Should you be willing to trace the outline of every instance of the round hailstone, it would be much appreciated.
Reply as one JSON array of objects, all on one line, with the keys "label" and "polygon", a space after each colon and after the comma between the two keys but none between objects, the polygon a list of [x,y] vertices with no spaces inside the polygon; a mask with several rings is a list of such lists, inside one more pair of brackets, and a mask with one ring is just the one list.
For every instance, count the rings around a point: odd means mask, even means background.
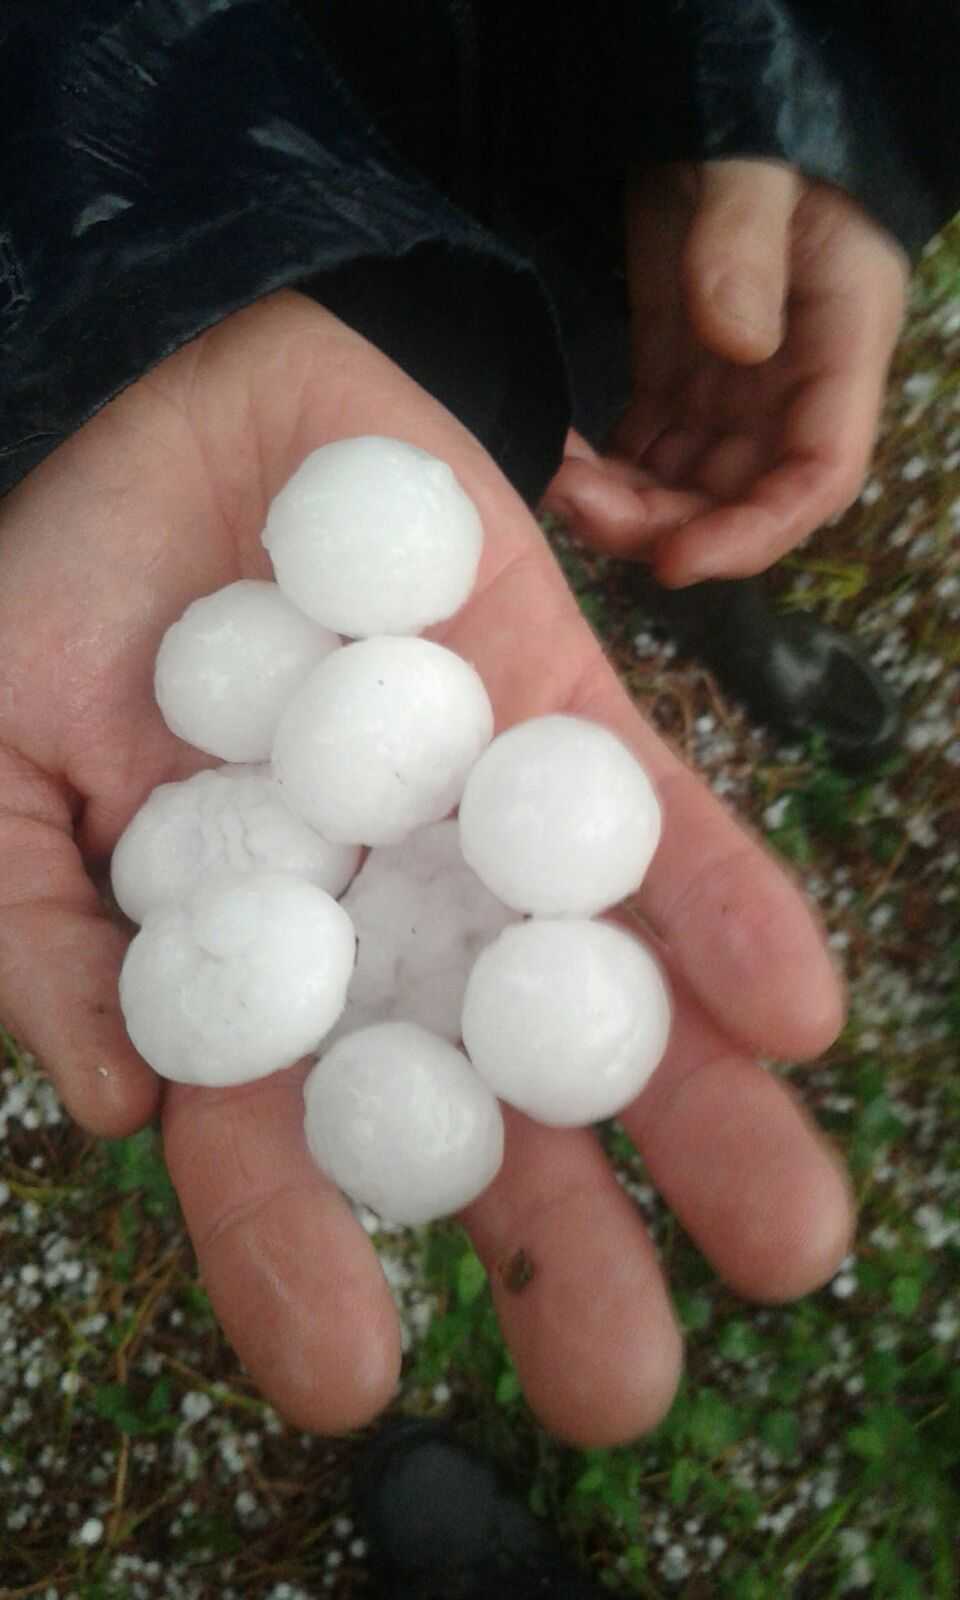
[{"label": "round hailstone", "polygon": [[458,1049],[413,1023],[392,1022],[361,1029],[335,1043],[311,1072],[304,1085],[306,1137],[312,1156],[323,1171],[354,1201],[367,1205],[384,1219],[413,1226],[452,1214],[473,1200],[495,1177],[503,1158],[503,1124],[498,1102]]},{"label": "round hailstone", "polygon": [[328,627],[354,638],[385,634],[413,634],[454,614],[469,596],[475,581],[483,537],[479,514],[445,462],[416,447],[394,439],[366,436],[337,441],[310,454],[271,504],[263,537],[281,589],[307,614]]},{"label": "round hailstone", "polygon": [[336,1037],[379,1021],[407,1019],[452,1042],[459,1042],[464,989],[475,958],[518,915],[493,897],[462,859],[456,822],[442,821],[417,830],[399,844],[373,849],[341,902],[353,922],[358,941],[357,963],[343,1014],[335,1029]]},{"label": "round hailstone", "polygon": [[229,762],[256,762],[268,759],[280,713],[311,670],[342,643],[337,635],[307,619],[272,582],[241,579],[189,605],[181,618],[168,629],[160,645],[155,668],[155,695],[168,728],[187,743]]},{"label": "round hailstone", "polygon": [[466,775],[493,734],[493,712],[480,676],[460,656],[424,639],[383,637],[346,645],[315,669],[281,717],[273,752],[274,771],[290,806],[328,838],[339,842],[378,845],[395,843],[417,827],[445,817],[459,801]]},{"label": "round hailstone", "polygon": [[518,910],[540,916],[590,916],[619,902],[639,886],[656,848],[661,828],[660,808],[652,784],[638,761],[615,735],[601,725],[579,718],[553,714],[518,724],[495,738],[468,775],[459,810],[461,846],[466,861],[499,899]]},{"label": "round hailstone", "polygon": [[268,767],[230,766],[199,772],[186,781],[164,784],[155,789],[128,825],[115,847],[111,865],[112,887],[120,908],[138,923],[155,907],[186,900],[201,884],[226,871],[247,872],[267,870],[295,874],[338,898],[355,874],[361,857],[358,846],[330,843],[290,810]]},{"label": "round hailstone", "polygon": [[248,1082],[288,1066],[317,1046],[341,1013],[354,960],[355,942],[351,920],[336,901],[314,885],[284,874],[239,874],[200,889],[185,905],[162,907],[150,913],[127,951],[120,975],[120,1001],[130,1038],[141,1055],[161,1076],[180,1082],[221,1087]]},{"label": "round hailstone", "polygon": [[543,1123],[555,1126],[583,1126],[614,1115],[635,1098],[660,1062],[667,1045],[672,1011],[662,970],[646,948],[625,931],[608,923],[577,919],[527,921],[506,929],[478,958],[467,984],[462,1023],[464,1046],[478,1072],[498,1096]]}]

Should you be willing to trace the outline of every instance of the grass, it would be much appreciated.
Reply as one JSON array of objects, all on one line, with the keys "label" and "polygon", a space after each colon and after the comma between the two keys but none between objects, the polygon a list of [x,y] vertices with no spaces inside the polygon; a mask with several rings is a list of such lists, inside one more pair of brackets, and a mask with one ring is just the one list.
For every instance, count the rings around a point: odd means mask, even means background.
[{"label": "grass", "polygon": [[[614,1123],[603,1136],[668,1265],[690,1349],[686,1377],[671,1413],[655,1434],[628,1449],[578,1452],[552,1442],[528,1414],[493,1314],[483,1269],[457,1226],[376,1234],[409,1340],[399,1409],[449,1417],[502,1463],[597,1578],[617,1593],[654,1597],[819,1600],[846,1594],[947,1600],[958,1592],[960,1500],[960,1126],[960,724],[960,227],[953,228],[923,264],[895,371],[880,448],[868,488],[850,513],[778,569],[782,604],[810,607],[864,637],[905,695],[908,739],[887,773],[859,782],[832,770],[818,747],[785,749],[728,703],[706,671],[678,660],[636,601],[628,569],[584,559],[554,535],[584,609],[646,711],[797,869],[820,906],[851,982],[851,1020],[835,1050],[797,1079],[803,1096],[849,1160],[861,1209],[856,1250],[829,1287],[793,1307],[753,1309],[724,1289],[652,1192],[638,1159]],[[347,1473],[361,1437],[326,1442],[287,1428],[258,1396],[220,1335],[197,1275],[154,1131],[99,1145],[68,1125],[33,1064],[5,1039],[0,1071],[0,1595],[89,1600],[358,1598],[369,1590],[364,1551],[347,1519]]]}]

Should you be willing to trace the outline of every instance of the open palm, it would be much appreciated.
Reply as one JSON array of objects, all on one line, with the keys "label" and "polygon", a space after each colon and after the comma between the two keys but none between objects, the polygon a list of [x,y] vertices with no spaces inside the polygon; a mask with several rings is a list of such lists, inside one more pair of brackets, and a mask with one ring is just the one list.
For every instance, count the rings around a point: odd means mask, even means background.
[{"label": "open palm", "polygon": [[[666,834],[637,906],[671,973],[678,1013],[667,1061],[623,1119],[668,1201],[726,1278],[746,1294],[779,1300],[822,1282],[846,1247],[850,1222],[846,1181],[794,1098],[752,1057],[814,1055],[840,1025],[841,997],[817,927],[793,885],[642,721],[602,656],[529,514],[481,448],[443,409],[370,346],[306,299],[287,292],[231,317],[119,397],[33,473],[0,508],[0,1015],[48,1067],[70,1112],[91,1131],[117,1136],[161,1112],[166,1152],[209,1293],[226,1332],[266,1395],[298,1425],[333,1432],[368,1420],[392,1398],[400,1357],[397,1318],[376,1254],[347,1204],[311,1163],[302,1138],[301,1067],[224,1092],[158,1083],[125,1038],[115,985],[128,934],[107,913],[94,885],[121,830],[153,786],[210,764],[167,732],[152,699],[152,662],[162,632],[191,599],[237,578],[270,575],[259,537],[269,499],[309,450],[333,438],[372,431],[403,437],[447,459],[479,506],[487,536],[480,578],[468,607],[435,635],[475,662],[489,687],[500,726],[557,708],[605,721],[636,750],[659,786]],[[630,1437],[655,1421],[670,1400],[681,1354],[667,1290],[641,1222],[587,1130],[551,1131],[508,1112],[505,1168],[464,1219],[489,1270],[501,1318],[530,1401],[550,1429],[598,1445]],[[536,1270],[520,1294],[501,1269],[521,1248]]]}]

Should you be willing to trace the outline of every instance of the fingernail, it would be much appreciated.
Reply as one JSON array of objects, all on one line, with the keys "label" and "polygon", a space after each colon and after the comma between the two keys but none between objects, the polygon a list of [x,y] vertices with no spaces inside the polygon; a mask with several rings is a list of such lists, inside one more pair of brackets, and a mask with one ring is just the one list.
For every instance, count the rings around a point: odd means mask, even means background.
[{"label": "fingernail", "polygon": [[663,587],[671,589],[685,589],[706,582],[714,581],[722,575],[716,566],[707,559],[698,560],[695,558],[685,561],[679,571],[661,571],[658,566],[656,573],[657,580]]},{"label": "fingernail", "polygon": [[746,329],[766,339],[779,339],[780,329],[779,317],[771,310],[769,295],[764,284],[749,273],[729,273],[720,277],[712,287],[709,299],[722,316],[738,323]]}]

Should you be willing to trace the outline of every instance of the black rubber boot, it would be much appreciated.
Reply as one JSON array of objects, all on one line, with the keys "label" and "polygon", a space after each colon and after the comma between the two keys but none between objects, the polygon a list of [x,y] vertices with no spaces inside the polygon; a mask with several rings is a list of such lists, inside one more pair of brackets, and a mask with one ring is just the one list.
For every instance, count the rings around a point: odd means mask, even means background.
[{"label": "black rubber boot", "polygon": [[568,1562],[551,1532],[504,1484],[494,1466],[442,1424],[411,1419],[384,1425],[361,1456],[354,1470],[353,1498],[356,1523],[367,1543],[370,1563],[378,1584],[376,1600],[602,1600],[602,1592]]},{"label": "black rubber boot", "polygon": [[777,612],[761,578],[705,583],[670,592],[644,584],[643,594],[653,616],[662,620],[683,650],[709,663],[722,687],[743,703],[757,719],[789,735],[821,734],[834,764],[852,770],[866,771],[886,761],[896,749],[901,723],[900,706],[892,689],[851,637],[805,613]]}]

